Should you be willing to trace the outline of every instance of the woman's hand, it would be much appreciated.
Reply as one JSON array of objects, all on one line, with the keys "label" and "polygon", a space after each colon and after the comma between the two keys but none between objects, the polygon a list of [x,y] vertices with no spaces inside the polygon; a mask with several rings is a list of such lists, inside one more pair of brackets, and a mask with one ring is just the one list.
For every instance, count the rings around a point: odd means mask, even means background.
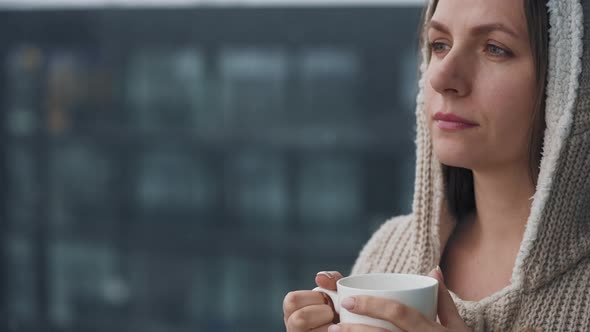
[{"label": "woman's hand", "polygon": [[[330,325],[338,321],[333,306],[327,295],[319,292],[308,290],[294,291],[289,293],[285,296],[283,304],[284,320],[287,332],[327,332]],[[315,281],[318,286],[327,289],[336,291],[336,282],[343,277],[339,272],[321,272],[317,274]]]},{"label": "woman's hand", "polygon": [[[423,316],[421,313],[409,307],[395,301],[369,296],[356,296],[342,301],[341,306],[352,312],[361,315],[372,317],[390,322],[401,329],[408,332],[419,331],[446,332],[457,331],[466,332],[471,330],[464,322],[459,314],[455,305],[445,285],[441,270],[435,269],[429,275],[435,278],[439,281],[438,292],[438,316],[441,323],[440,324]],[[364,325],[339,323],[341,324],[330,326],[328,332],[382,332],[387,330]]]}]

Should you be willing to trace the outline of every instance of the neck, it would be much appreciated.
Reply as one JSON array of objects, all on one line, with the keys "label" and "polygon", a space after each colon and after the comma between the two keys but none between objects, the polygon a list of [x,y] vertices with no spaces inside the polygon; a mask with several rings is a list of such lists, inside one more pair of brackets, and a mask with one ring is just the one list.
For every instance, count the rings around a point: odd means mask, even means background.
[{"label": "neck", "polygon": [[494,243],[501,243],[507,241],[514,241],[521,242],[530,210],[535,189],[526,166],[508,167],[500,169],[480,171],[474,169],[473,173],[476,208],[473,226],[478,229],[483,241],[490,240]]}]

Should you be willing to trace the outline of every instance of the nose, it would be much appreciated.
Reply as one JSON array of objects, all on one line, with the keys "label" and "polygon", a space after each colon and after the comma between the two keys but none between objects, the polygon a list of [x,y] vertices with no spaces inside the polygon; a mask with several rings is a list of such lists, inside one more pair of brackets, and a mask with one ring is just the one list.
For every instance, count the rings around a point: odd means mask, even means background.
[{"label": "nose", "polygon": [[442,95],[447,96],[462,97],[468,95],[471,91],[471,79],[473,76],[469,69],[469,59],[459,54],[459,52],[454,52],[452,48],[443,58],[435,58],[434,53],[429,65],[429,80],[433,89]]}]

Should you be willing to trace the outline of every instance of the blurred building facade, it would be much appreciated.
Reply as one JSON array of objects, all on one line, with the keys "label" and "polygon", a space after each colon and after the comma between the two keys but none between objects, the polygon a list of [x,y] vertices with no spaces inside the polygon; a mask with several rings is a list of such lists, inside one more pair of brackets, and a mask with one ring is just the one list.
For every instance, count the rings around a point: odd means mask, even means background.
[{"label": "blurred building facade", "polygon": [[414,110],[417,66],[416,38],[420,11],[419,7],[374,6],[304,7],[99,9],[0,11],[1,60],[1,186],[0,331],[204,331],[282,331],[282,298],[289,290],[312,288],[316,271],[339,270],[348,273],[360,248],[377,226],[389,217],[410,211],[414,172]]}]

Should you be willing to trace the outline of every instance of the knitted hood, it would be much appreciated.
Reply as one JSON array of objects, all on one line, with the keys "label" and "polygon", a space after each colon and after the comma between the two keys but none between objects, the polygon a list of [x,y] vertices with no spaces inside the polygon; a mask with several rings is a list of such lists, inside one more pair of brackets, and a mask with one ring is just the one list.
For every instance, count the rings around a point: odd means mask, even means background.
[{"label": "knitted hood", "polygon": [[[590,46],[590,0],[548,0],[547,5],[550,23],[549,32],[549,52],[548,83],[546,87],[546,127],[539,177],[523,240],[513,269],[510,288],[530,290],[540,287],[576,265],[581,259],[590,255],[590,149]],[[419,92],[417,98],[417,162],[412,224],[410,226],[414,244],[420,249],[418,255],[410,258],[414,261],[411,265],[417,268],[416,273],[428,273],[440,260],[442,244],[446,242],[456,222],[448,212],[444,195],[441,165],[433,154],[433,147],[424,108],[424,74],[427,65],[424,61],[421,66],[422,77],[419,82]],[[498,293],[479,302],[494,301],[494,297],[502,295]],[[425,56],[426,46],[422,51]]]}]

